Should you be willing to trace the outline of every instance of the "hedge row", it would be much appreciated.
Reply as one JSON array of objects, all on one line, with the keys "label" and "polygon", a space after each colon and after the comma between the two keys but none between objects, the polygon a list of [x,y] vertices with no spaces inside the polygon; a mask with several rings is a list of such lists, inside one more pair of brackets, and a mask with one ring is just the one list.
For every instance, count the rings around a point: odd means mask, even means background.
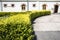
[{"label": "hedge row", "polygon": [[0,12],[0,19],[6,19],[8,17],[19,14],[26,14],[31,12],[29,11],[25,12]]},{"label": "hedge row", "polygon": [[30,16],[31,16],[31,21],[32,21],[38,17],[48,15],[52,14],[50,13],[52,12],[48,11],[43,10],[43,11],[36,12],[32,12]]},{"label": "hedge row", "polygon": [[28,12],[0,12],[0,17],[6,16],[10,16],[18,14],[26,14]]},{"label": "hedge row", "polygon": [[[37,12],[33,13],[29,11],[30,12],[0,12],[0,17],[7,16],[10,16],[8,17],[4,20],[5,19],[0,20],[0,40],[33,40],[34,38],[33,30],[31,20],[33,20],[37,17],[47,15],[51,14],[50,13],[50,11]],[[1,15],[2,15],[3,16],[1,16]],[[12,15],[12,16],[11,17],[11,15]]]},{"label": "hedge row", "polygon": [[33,40],[34,35],[32,34],[33,32],[32,26],[30,21],[30,17],[29,14],[16,14],[18,15],[14,15],[9,17],[4,20],[1,20],[0,23],[0,40]]}]

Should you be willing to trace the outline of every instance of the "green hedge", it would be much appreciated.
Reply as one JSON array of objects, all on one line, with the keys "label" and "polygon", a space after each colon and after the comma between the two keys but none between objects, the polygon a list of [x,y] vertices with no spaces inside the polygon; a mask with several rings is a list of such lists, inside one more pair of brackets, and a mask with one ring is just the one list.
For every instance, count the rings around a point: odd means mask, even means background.
[{"label": "green hedge", "polygon": [[30,17],[29,14],[16,14],[18,15],[14,15],[9,17],[4,20],[1,20],[0,23],[0,40],[33,40],[34,35],[32,34],[33,32],[32,26],[30,21]]},{"label": "green hedge", "polygon": [[25,12],[0,12],[0,19],[6,19],[8,17],[19,14],[26,14],[31,12],[29,11]]},{"label": "green hedge", "polygon": [[[26,14],[27,12],[0,12],[0,17],[3,17],[3,16],[12,16],[12,15],[16,15],[16,14]],[[29,12],[29,11],[28,11]]]},{"label": "green hedge", "polygon": [[38,17],[45,16],[46,15],[50,15],[52,13],[49,11],[38,11],[40,12],[35,12],[31,13],[30,17],[31,15],[31,21],[32,21]]},{"label": "green hedge", "polygon": [[33,40],[34,38],[33,30],[31,20],[33,20],[38,17],[46,15],[49,15],[50,13],[50,11],[46,11],[31,13],[33,12],[30,11],[26,12],[0,12],[0,17],[6,16],[10,16],[6,18],[1,20],[0,18],[0,40]]}]

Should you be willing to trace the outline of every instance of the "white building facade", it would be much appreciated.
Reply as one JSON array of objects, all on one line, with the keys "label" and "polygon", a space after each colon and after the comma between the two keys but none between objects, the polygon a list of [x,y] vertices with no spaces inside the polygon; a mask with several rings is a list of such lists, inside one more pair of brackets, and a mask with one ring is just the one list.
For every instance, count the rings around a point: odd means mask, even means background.
[{"label": "white building facade", "polygon": [[60,4],[59,0],[1,0],[0,3],[0,11],[5,12],[17,12],[26,11],[39,10],[49,10],[53,13],[60,13]]},{"label": "white building facade", "polygon": [[0,3],[0,13],[1,11],[1,1]]}]

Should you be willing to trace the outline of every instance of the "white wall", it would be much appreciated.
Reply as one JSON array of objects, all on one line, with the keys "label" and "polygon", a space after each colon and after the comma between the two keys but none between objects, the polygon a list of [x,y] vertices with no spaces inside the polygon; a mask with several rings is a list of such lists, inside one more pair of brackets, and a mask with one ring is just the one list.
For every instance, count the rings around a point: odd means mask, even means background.
[{"label": "white wall", "polygon": [[58,11],[59,14],[60,12],[60,2],[58,2],[59,6]]},{"label": "white wall", "polygon": [[0,3],[0,13],[1,11],[1,1]]},{"label": "white wall", "polygon": [[[41,5],[40,9],[42,10],[42,4],[47,4],[47,10],[51,10],[52,13],[54,13],[54,6],[56,3],[60,4],[60,2],[40,2],[40,7]],[[60,13],[60,12],[59,9],[60,11],[60,6],[59,5],[58,13]]]},{"label": "white wall", "polygon": [[43,10],[42,7],[43,4],[46,4],[47,5],[46,10],[51,10],[52,14],[54,10],[54,4],[57,2],[40,2],[40,10]]},{"label": "white wall", "polygon": [[[46,10],[50,10],[52,14],[53,12],[54,14],[54,6],[56,3],[60,4],[60,2],[29,2],[29,10],[32,10],[30,11],[35,10],[43,10],[42,7],[43,4],[47,4],[47,6]],[[58,13],[60,13],[60,7],[59,5]],[[34,4],[36,4],[36,7],[31,6]]]},{"label": "white wall", "polygon": [[[56,3],[60,4],[60,2],[40,2],[39,5],[40,3],[40,8],[42,11],[42,4],[47,4],[47,9],[45,10],[51,10],[51,13],[54,13],[54,6]],[[60,12],[60,7],[59,5],[58,12],[59,14]]]},{"label": "white wall", "polygon": [[[30,11],[35,10],[39,10],[39,2],[29,2],[29,9]],[[36,4],[36,7],[33,7],[33,4]]]},{"label": "white wall", "polygon": [[[18,12],[22,11],[21,6],[22,4],[26,4],[26,10],[24,11],[27,11],[27,2],[2,2],[3,10],[3,12]],[[11,7],[11,3],[12,4],[16,5],[13,7]],[[7,4],[7,7],[4,7],[4,4]]]},{"label": "white wall", "polygon": [[[26,10],[25,11],[27,11],[27,2],[4,2],[2,3],[3,9],[4,12],[19,12],[22,11],[21,6],[22,4],[26,4]],[[47,4],[47,10],[51,10],[52,13],[54,12],[54,6],[57,3],[60,4],[60,2],[29,2],[29,11],[32,11],[32,10],[43,10],[42,7],[43,4]],[[10,7],[6,7],[5,9],[4,4],[7,4],[7,6],[10,6]],[[15,7],[11,7],[11,4],[15,4]],[[59,6],[58,13],[60,13],[60,6]],[[36,4],[36,7],[33,7],[33,4]],[[1,4],[0,4],[1,5]],[[1,6],[0,7],[1,7]],[[1,9],[1,8],[0,9]]]}]

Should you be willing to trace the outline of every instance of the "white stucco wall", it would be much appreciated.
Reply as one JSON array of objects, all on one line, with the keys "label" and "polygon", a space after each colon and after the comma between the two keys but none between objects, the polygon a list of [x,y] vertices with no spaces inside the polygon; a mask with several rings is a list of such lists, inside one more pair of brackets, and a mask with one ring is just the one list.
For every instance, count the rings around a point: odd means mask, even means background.
[{"label": "white stucco wall", "polygon": [[60,2],[58,2],[59,4],[58,13],[60,13]]},{"label": "white stucco wall", "polygon": [[[60,2],[29,2],[29,10],[32,10],[30,11],[35,10],[43,10],[42,7],[43,4],[47,4],[46,10],[50,10],[52,14],[53,12],[54,14],[54,6],[56,3],[60,4]],[[58,13],[60,13],[60,7],[59,5]],[[36,7],[33,7],[33,4],[36,4]]]},{"label": "white stucco wall", "polygon": [[[39,10],[39,2],[29,2],[29,9],[30,11],[35,10]],[[36,4],[35,8],[34,6],[33,8],[33,4]]]},{"label": "white stucco wall", "polygon": [[[27,11],[27,2],[2,2],[3,10],[3,12],[21,12],[22,11],[21,6],[22,4],[26,4],[26,10],[24,11]],[[29,2],[29,11],[36,10],[43,10],[42,7],[43,4],[47,4],[47,9],[45,10],[51,10],[52,14],[54,11],[54,6],[56,3],[60,4],[60,3],[60,2]],[[16,7],[11,7],[11,4],[14,4],[15,6]],[[58,13],[60,13],[60,5],[59,6]],[[4,4],[7,4],[8,7],[4,7]],[[36,4],[36,7],[33,7],[33,4]],[[0,7],[1,10],[1,6]],[[1,5],[1,2],[0,4]]]},{"label": "white stucco wall", "polygon": [[[57,2],[29,2],[29,9],[30,11],[35,10],[43,10],[42,7],[43,4],[47,4],[47,9],[45,10],[51,10],[53,13],[54,8],[54,4]],[[33,7],[33,4],[36,4],[36,7]]]},{"label": "white stucco wall", "polygon": [[[26,10],[24,11],[27,11],[27,2],[2,2],[3,10],[3,12],[18,12],[22,11],[21,6],[22,4],[26,4]],[[4,7],[4,4],[7,4],[7,7]],[[14,7],[11,7],[11,4],[14,4]]]},{"label": "white stucco wall", "polygon": [[[54,13],[54,6],[56,3],[60,4],[60,2],[40,2],[40,7],[41,5],[40,9],[42,10],[42,4],[47,4],[47,9],[45,10],[51,10],[52,13]],[[60,10],[60,6],[59,5],[58,12],[59,13],[60,13],[59,10]]]},{"label": "white stucco wall", "polygon": [[0,13],[1,11],[1,1],[0,3]]},{"label": "white stucco wall", "polygon": [[54,4],[57,2],[42,2],[38,3],[40,4],[40,10],[43,10],[42,7],[43,9],[42,5],[44,4],[48,5],[46,7],[46,10],[50,10],[53,14],[54,8]]}]

